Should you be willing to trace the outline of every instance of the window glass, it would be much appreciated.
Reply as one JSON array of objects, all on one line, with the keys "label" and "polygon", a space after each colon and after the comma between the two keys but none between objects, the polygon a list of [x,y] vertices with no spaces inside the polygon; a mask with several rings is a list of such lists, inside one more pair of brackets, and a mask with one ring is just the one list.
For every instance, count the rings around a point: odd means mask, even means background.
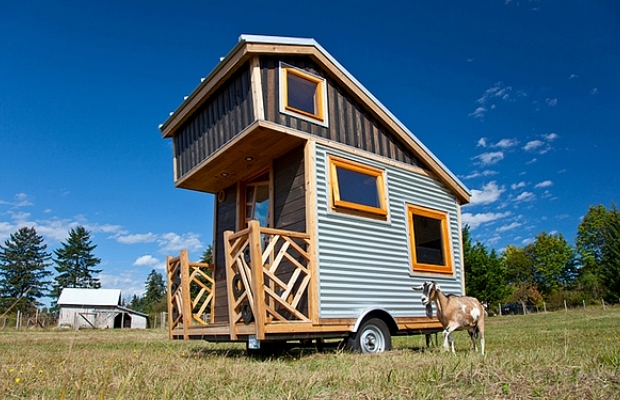
[{"label": "window glass", "polygon": [[317,103],[316,99],[317,93],[317,83],[310,81],[292,73],[287,73],[288,102],[287,103],[289,107],[315,115],[319,114],[317,111]]},{"label": "window glass", "polygon": [[417,215],[413,215],[413,221],[415,234],[416,258],[417,263],[437,265],[445,265],[445,258],[443,252],[442,225],[442,221],[438,219]]},{"label": "window glass", "polygon": [[378,216],[384,219],[387,217],[387,202],[385,197],[384,178],[384,171],[380,169],[336,157],[330,157],[330,173],[331,205],[334,210],[343,212],[352,213],[356,215],[368,216],[376,218]]},{"label": "window glass", "polygon": [[377,178],[372,176],[340,167],[336,167],[340,194],[340,200],[379,208],[381,206],[377,186]]},{"label": "window glass", "polygon": [[453,274],[453,270],[448,223],[448,214],[444,212],[434,210],[416,206],[408,205],[408,215],[410,242],[412,255],[412,270],[417,271]]}]

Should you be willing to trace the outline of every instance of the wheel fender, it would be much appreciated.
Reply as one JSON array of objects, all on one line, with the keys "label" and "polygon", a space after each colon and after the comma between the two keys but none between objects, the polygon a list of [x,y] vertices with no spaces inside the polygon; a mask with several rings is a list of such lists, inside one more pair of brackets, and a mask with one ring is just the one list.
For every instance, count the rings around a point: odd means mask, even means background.
[{"label": "wheel fender", "polygon": [[388,311],[382,308],[369,308],[361,312],[352,330],[353,333],[357,333],[362,323],[371,315],[378,318],[382,319],[386,324],[392,333],[396,332],[398,329],[398,325],[394,318]]}]

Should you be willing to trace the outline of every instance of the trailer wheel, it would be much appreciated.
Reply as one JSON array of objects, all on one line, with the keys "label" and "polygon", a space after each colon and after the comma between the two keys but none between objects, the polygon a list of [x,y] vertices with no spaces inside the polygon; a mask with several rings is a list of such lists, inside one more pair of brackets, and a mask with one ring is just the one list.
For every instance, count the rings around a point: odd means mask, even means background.
[{"label": "trailer wheel", "polygon": [[245,289],[240,273],[236,273],[238,274],[235,274],[232,280],[232,288],[235,298],[239,298],[245,291]]},{"label": "trailer wheel", "polygon": [[358,332],[351,334],[347,342],[347,347],[353,351],[364,353],[379,353],[391,350],[391,336],[388,328],[384,321],[378,318],[371,318],[363,323]]},{"label": "trailer wheel", "polygon": [[243,320],[246,325],[250,324],[253,320],[254,319],[250,305],[248,301],[244,301],[241,305],[241,313]]}]

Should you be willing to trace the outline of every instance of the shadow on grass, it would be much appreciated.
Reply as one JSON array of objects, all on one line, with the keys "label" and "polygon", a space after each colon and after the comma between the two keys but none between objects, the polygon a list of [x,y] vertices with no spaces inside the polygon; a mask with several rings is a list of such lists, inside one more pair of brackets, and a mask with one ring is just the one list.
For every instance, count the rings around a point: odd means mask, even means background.
[{"label": "shadow on grass", "polygon": [[[247,349],[241,344],[216,344],[209,347],[194,347],[189,350],[189,356],[193,358],[201,358],[222,357],[234,359],[241,358],[246,358],[260,361],[264,361],[276,359],[287,360],[298,360],[320,354],[338,354],[350,351],[345,348],[344,341],[333,341],[318,344],[316,343],[301,343],[297,342],[281,343],[283,342],[272,343],[266,342],[261,344],[261,349]],[[413,346],[398,346],[390,351],[412,352],[419,353],[439,351],[437,347]]]}]

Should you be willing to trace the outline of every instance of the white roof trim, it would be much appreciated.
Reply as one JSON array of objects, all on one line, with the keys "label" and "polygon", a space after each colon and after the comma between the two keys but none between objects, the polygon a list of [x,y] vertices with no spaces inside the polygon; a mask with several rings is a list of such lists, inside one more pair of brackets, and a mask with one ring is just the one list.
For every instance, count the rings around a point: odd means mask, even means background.
[{"label": "white roof trim", "polygon": [[121,298],[121,289],[95,289],[73,288],[64,288],[61,293],[57,302],[58,305],[73,305],[104,306],[119,306]]}]

